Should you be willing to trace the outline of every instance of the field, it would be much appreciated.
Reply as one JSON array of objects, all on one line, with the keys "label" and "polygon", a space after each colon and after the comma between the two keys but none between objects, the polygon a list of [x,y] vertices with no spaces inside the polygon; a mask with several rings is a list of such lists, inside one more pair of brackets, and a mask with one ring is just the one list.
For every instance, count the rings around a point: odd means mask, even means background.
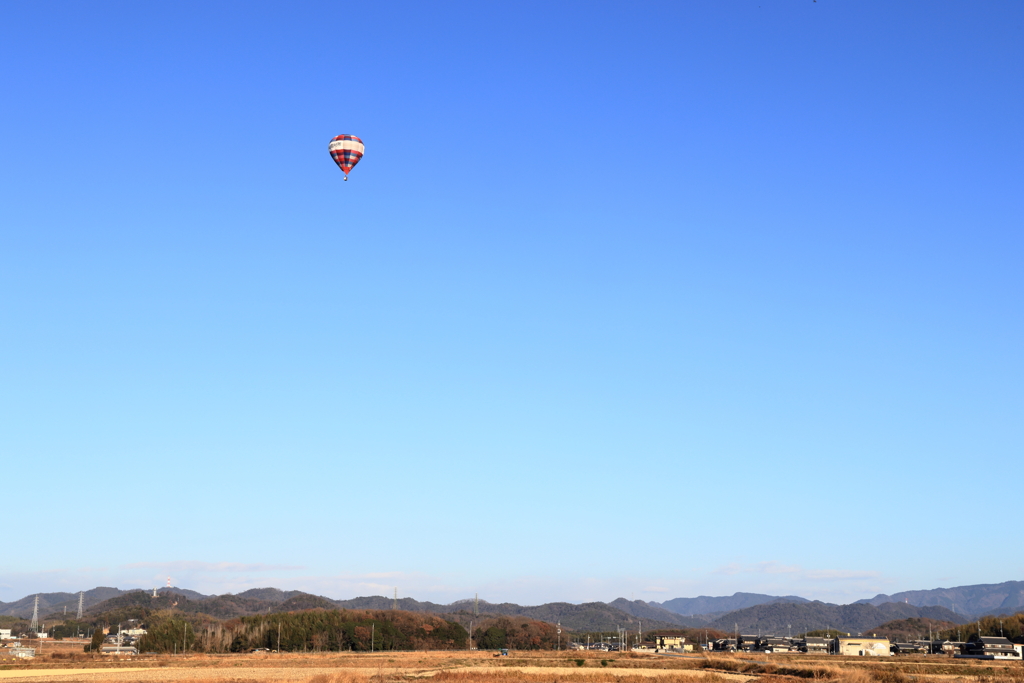
[{"label": "field", "polygon": [[491,652],[417,652],[353,653],[153,656],[119,659],[76,653],[55,651],[30,660],[18,661],[0,656],[0,683],[72,682],[95,683],[117,683],[169,681],[195,683],[401,683],[430,679],[423,683],[745,683],[967,683],[1024,683],[1024,664],[1016,662],[960,660],[944,657],[853,658],[807,655],[714,655],[667,656],[651,654],[535,651],[513,653],[508,657],[496,657]]}]

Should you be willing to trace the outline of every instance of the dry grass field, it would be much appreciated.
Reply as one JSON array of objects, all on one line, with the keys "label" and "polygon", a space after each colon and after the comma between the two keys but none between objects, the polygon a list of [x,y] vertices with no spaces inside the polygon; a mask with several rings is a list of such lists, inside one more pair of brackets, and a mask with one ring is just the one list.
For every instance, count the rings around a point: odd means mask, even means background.
[{"label": "dry grass field", "polygon": [[24,662],[0,657],[0,683],[77,683],[185,682],[192,683],[412,683],[419,679],[431,679],[422,683],[692,683],[782,683],[1024,683],[1024,664],[1017,662],[961,660],[943,657],[850,658],[801,655],[714,655],[666,656],[650,654],[591,653],[534,651],[513,653],[508,657],[496,657],[490,652],[416,652],[354,653],[157,656],[116,659],[80,653],[53,652]]}]

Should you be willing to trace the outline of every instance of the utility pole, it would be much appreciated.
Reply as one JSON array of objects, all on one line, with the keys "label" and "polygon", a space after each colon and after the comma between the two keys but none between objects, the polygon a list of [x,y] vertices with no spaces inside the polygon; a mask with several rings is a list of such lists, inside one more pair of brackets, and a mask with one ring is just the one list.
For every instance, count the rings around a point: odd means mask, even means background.
[{"label": "utility pole", "polygon": [[375,623],[372,623],[371,634],[371,653],[373,653],[374,649],[375,626]]}]

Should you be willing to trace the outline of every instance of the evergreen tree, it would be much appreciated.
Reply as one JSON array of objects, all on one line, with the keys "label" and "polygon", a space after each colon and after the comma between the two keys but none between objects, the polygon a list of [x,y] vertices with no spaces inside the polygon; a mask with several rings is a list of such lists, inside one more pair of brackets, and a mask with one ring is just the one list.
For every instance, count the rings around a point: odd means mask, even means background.
[{"label": "evergreen tree", "polygon": [[85,649],[87,651],[99,652],[101,648],[104,640],[103,629],[98,627],[94,629],[91,642]]}]

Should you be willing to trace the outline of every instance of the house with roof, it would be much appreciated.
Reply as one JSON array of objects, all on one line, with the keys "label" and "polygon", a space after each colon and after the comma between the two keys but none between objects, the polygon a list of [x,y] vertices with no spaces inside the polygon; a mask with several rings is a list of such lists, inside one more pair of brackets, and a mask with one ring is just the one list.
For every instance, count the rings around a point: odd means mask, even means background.
[{"label": "house with roof", "polygon": [[1010,640],[1004,637],[990,636],[980,636],[974,635],[963,647],[963,657],[991,659],[1020,659],[1021,655]]}]

